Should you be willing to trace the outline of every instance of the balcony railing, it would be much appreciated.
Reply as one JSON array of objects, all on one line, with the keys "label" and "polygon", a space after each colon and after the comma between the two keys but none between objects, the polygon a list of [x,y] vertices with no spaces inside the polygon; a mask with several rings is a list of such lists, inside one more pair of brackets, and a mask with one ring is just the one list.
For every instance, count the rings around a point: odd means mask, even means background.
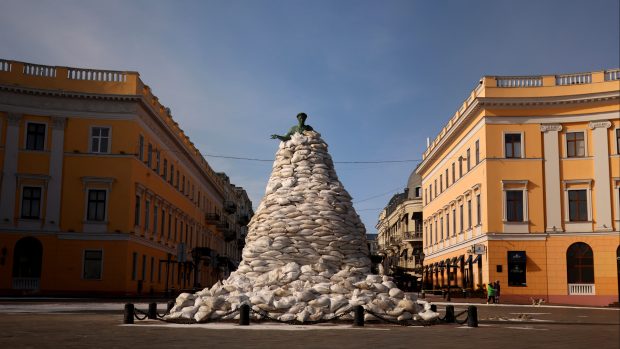
[{"label": "balcony railing", "polygon": [[13,289],[18,290],[38,290],[40,286],[40,278],[39,278],[38,278],[16,277],[18,278],[13,278]]},{"label": "balcony railing", "polygon": [[422,238],[422,233],[421,231],[419,232],[405,232],[403,235],[403,239],[406,240],[421,240]]},{"label": "balcony railing", "polygon": [[568,294],[571,295],[595,295],[595,285],[593,284],[568,284]]},{"label": "balcony railing", "polygon": [[68,68],[67,78],[71,80],[84,80],[93,81],[116,82],[126,82],[127,75],[126,72],[101,70],[92,69],[72,68]]},{"label": "balcony railing", "polygon": [[496,82],[497,80],[497,87],[538,87],[542,86],[543,81],[541,76],[524,76],[522,77],[497,77]]},{"label": "balcony railing", "polygon": [[583,74],[574,74],[556,75],[556,85],[569,85],[584,84],[588,84],[592,82],[592,73],[585,73]]},{"label": "balcony railing", "polygon": [[26,75],[56,78],[56,67],[54,66],[39,65],[35,64],[25,63],[23,66],[23,73]]},{"label": "balcony railing", "polygon": [[10,72],[12,68],[12,65],[10,61],[0,59],[0,71]]},{"label": "balcony railing", "polygon": [[609,70],[605,71],[605,81],[611,81],[620,80],[620,69],[616,69],[614,70]]}]

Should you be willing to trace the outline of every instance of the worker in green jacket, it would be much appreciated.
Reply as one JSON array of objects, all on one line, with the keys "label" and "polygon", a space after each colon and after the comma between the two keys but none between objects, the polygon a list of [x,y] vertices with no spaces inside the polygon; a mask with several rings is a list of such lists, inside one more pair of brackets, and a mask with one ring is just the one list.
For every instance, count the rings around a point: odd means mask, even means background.
[{"label": "worker in green jacket", "polygon": [[487,304],[491,303],[491,304],[495,303],[495,288],[493,288],[493,284],[492,283],[488,283],[487,286]]}]

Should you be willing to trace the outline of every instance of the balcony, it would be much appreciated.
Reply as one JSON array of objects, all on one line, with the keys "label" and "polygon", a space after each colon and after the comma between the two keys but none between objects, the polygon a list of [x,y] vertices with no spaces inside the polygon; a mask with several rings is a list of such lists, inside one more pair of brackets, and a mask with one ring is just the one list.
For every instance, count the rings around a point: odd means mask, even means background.
[{"label": "balcony", "polygon": [[219,214],[217,213],[206,213],[205,215],[205,219],[208,224],[216,224],[221,221],[219,220],[221,219]]},{"label": "balcony", "polygon": [[232,214],[236,212],[237,208],[236,204],[234,202],[230,201],[226,201],[224,204],[224,211],[229,214]]},{"label": "balcony", "polygon": [[406,241],[422,241],[422,232],[420,231],[418,232],[405,232],[403,235],[403,240]]},{"label": "balcony", "polygon": [[389,238],[389,245],[394,246],[399,246],[402,240],[400,237],[393,236]]},{"label": "balcony", "polygon": [[568,294],[571,295],[595,295],[595,285],[593,284],[568,284]]},{"label": "balcony", "polygon": [[13,277],[13,289],[18,290],[38,290],[40,286],[40,278],[19,277],[15,277],[14,279]]}]

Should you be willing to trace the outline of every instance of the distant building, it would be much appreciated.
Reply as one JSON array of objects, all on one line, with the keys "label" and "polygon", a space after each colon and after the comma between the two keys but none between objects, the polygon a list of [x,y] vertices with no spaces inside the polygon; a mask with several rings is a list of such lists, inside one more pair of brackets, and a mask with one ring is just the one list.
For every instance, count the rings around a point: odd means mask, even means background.
[{"label": "distant building", "polygon": [[383,257],[383,269],[386,274],[393,275],[408,276],[412,279],[421,279],[423,254],[422,247],[422,178],[412,171],[404,192],[396,194],[391,198],[388,204],[381,212],[376,227],[378,232],[377,241],[379,252]]},{"label": "distant building", "polygon": [[449,286],[472,289],[500,280],[502,298],[529,302],[531,298],[560,303],[606,305],[618,301],[620,243],[620,71],[616,69],[588,73],[515,77],[485,76],[426,150],[416,172],[422,176],[424,204],[424,281],[427,288],[443,289]]},{"label": "distant building", "polygon": [[214,172],[171,115],[171,111],[160,103],[136,72],[114,71],[48,66],[12,61],[0,60],[0,168],[2,172],[0,188],[0,293],[136,295],[210,285],[234,269],[239,261],[247,224],[252,214],[251,203],[243,189],[230,184],[227,176]]}]

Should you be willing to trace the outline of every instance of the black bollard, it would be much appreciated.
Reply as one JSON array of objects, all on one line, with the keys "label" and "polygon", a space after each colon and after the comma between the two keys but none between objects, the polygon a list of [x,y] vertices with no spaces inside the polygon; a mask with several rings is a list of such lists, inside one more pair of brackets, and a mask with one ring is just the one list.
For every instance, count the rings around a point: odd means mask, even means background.
[{"label": "black bollard", "polygon": [[147,315],[148,317],[148,319],[157,319],[157,303],[153,302],[154,303],[149,303]]},{"label": "black bollard", "polygon": [[444,318],[444,322],[449,323],[454,323],[455,321],[455,315],[454,306],[452,305],[447,305],[446,308],[446,310]]},{"label": "black bollard", "polygon": [[171,309],[175,306],[175,301],[173,300],[171,300],[167,302],[167,311],[165,312],[170,313]]},{"label": "black bollard", "polygon": [[478,327],[477,307],[473,306],[469,306],[467,310],[467,326],[470,327]]},{"label": "black bollard", "polygon": [[435,304],[431,304],[430,307],[431,310],[435,312],[437,312],[437,306]]},{"label": "black bollard", "polygon": [[364,309],[362,305],[359,305],[355,307],[354,312],[355,312],[354,317],[354,326],[364,327]]},{"label": "black bollard", "polygon": [[133,324],[134,322],[134,304],[128,303],[126,303],[124,309],[124,319],[123,323],[126,324]]},{"label": "black bollard", "polygon": [[250,306],[247,304],[242,304],[240,308],[240,312],[239,325],[244,326],[248,326],[250,323]]}]

